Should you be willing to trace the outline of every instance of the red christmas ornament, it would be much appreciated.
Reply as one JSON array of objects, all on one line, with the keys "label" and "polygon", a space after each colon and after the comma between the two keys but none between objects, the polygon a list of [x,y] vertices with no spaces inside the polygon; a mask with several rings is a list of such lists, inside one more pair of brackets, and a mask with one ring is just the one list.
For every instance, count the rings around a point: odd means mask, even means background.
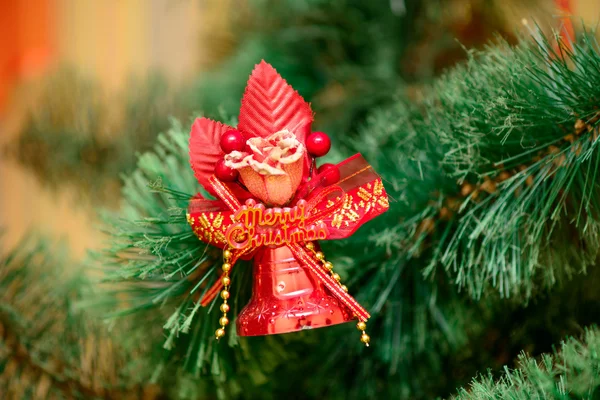
[{"label": "red christmas ornament", "polygon": [[[188,222],[199,239],[223,250],[223,262],[219,278],[200,300],[202,306],[209,306],[219,296],[221,300],[219,326],[215,333],[217,339],[223,337],[230,322],[231,271],[239,259],[254,259],[254,281],[252,299],[237,317],[237,333],[242,336],[274,334],[328,326],[358,319],[357,327],[361,333],[360,340],[368,346],[370,339],[365,330],[369,314],[349,293],[333,266],[319,249],[318,240],[346,239],[363,224],[389,209],[388,199],[381,179],[359,153],[336,165],[326,164],[318,168],[319,179],[309,179],[310,170],[306,166],[306,152],[316,157],[324,156],[330,149],[330,138],[323,132],[310,133],[313,114],[308,103],[268,64],[263,61],[253,70],[243,97],[237,129],[202,117],[192,127],[190,142],[190,161],[196,177],[201,185],[218,199],[210,201],[197,194],[189,203]],[[243,185],[223,183],[238,178]]]},{"label": "red christmas ornament", "polygon": [[321,157],[327,154],[331,147],[331,142],[329,136],[323,132],[314,132],[310,135],[309,135],[306,141],[306,147],[309,153],[315,157]]},{"label": "red christmas ornament", "polygon": [[[249,303],[240,313],[237,318],[238,334],[244,336],[252,336],[291,332],[306,329],[318,328],[350,321],[354,318],[347,308],[340,304],[338,300],[327,291],[323,283],[313,277],[309,270],[298,262],[287,245],[275,248],[268,248],[264,247],[254,255],[254,278],[252,296]],[[291,314],[289,310],[298,310]]]},{"label": "red christmas ornament", "polygon": [[238,171],[225,165],[225,161],[221,159],[216,164],[214,173],[217,178],[222,181],[227,182],[232,182],[237,179],[239,174]]},{"label": "red christmas ornament", "polygon": [[222,135],[220,139],[220,146],[224,153],[228,154],[234,151],[243,151],[246,145],[246,141],[241,133],[237,130],[229,130]]},{"label": "red christmas ornament", "polygon": [[327,186],[337,183],[340,179],[340,172],[338,168],[333,164],[328,163],[321,165],[317,170],[317,174],[322,175],[321,177],[323,184]]}]

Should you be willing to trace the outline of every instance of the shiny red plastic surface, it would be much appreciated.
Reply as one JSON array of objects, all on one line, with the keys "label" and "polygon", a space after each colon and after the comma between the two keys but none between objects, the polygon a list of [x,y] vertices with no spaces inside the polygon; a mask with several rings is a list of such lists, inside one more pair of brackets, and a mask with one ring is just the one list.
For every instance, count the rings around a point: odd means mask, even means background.
[{"label": "shiny red plastic surface", "polygon": [[254,257],[253,286],[253,293],[250,302],[239,314],[237,320],[237,331],[239,336],[252,336],[293,332],[305,329],[319,328],[350,321],[354,319],[349,310],[330,294],[320,281],[313,276],[309,269],[298,263],[287,246],[282,246],[277,248],[260,248]]}]

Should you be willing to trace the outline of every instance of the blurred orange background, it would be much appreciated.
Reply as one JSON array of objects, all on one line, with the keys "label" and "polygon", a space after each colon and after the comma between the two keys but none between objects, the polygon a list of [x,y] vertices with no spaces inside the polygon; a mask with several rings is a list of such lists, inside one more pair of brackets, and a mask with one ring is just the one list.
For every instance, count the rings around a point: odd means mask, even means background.
[{"label": "blurred orange background", "polygon": [[[44,73],[61,64],[74,65],[84,73],[97,79],[104,89],[115,91],[121,89],[128,77],[159,68],[172,81],[182,81],[194,73],[200,56],[199,37],[203,19],[208,18],[214,26],[224,13],[220,11],[225,2],[206,2],[181,0],[0,0],[0,130],[0,146],[6,144],[18,131],[22,111],[35,97],[35,83]],[[82,256],[85,248],[97,242],[98,236],[93,226],[94,210],[75,203],[74,193],[68,191],[52,192],[45,188],[25,169],[13,160],[4,158],[0,162],[0,226],[6,231],[3,240],[5,247],[11,247],[32,226],[46,233],[67,238],[75,255]]]}]

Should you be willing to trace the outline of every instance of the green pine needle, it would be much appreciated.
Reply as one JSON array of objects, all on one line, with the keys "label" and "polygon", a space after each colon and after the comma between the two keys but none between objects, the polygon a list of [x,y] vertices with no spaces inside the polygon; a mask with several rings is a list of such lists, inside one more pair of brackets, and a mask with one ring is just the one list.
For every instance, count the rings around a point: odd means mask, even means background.
[{"label": "green pine needle", "polygon": [[139,341],[133,346],[121,346],[128,342],[119,328],[110,333],[100,321],[89,318],[72,306],[84,296],[83,292],[89,290],[89,283],[78,273],[70,274],[61,269],[68,261],[61,250],[47,240],[32,236],[17,247],[0,258],[0,392],[3,398],[14,399],[71,398],[80,399],[103,398],[139,398],[150,399],[160,394],[161,390],[155,385],[148,383],[148,368],[141,360],[148,354],[144,343]]},{"label": "green pine needle", "polygon": [[600,331],[594,327],[587,330],[582,340],[568,339],[562,343],[560,351],[553,354],[544,354],[537,360],[530,357],[523,353],[519,356],[518,367],[514,369],[504,368],[504,372],[498,380],[490,373],[479,376],[471,382],[468,388],[462,388],[458,390],[458,394],[452,398],[458,400],[478,400],[511,399],[515,400],[544,399],[581,399],[592,400],[600,397]]}]

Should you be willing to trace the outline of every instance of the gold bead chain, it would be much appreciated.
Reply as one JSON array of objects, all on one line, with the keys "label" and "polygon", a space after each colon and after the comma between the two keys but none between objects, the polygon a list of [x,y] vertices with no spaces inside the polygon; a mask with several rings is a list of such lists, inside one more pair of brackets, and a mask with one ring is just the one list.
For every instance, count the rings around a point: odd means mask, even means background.
[{"label": "gold bead chain", "polygon": [[220,279],[223,285],[223,289],[220,294],[221,298],[223,299],[223,303],[220,307],[220,310],[223,314],[219,320],[220,328],[216,330],[215,335],[217,340],[221,338],[225,335],[225,327],[229,324],[229,320],[227,317],[227,312],[231,309],[227,301],[230,296],[229,287],[231,283],[231,280],[229,276],[229,271],[231,270],[231,266],[230,262],[232,255],[231,251],[226,248],[223,252],[223,261],[222,270],[223,272]]},{"label": "gold bead chain", "polygon": [[[329,272],[331,276],[340,286],[343,291],[347,293],[348,291],[347,286],[341,283],[341,278],[339,274],[333,271],[334,267],[332,263],[325,260],[324,254],[320,251],[315,251],[315,246],[313,242],[306,242],[306,248],[312,252],[317,259],[323,263],[323,267]],[[369,335],[366,332],[366,321],[359,321],[357,324],[357,329],[362,331],[361,338],[360,337],[361,342],[365,344],[366,347],[369,347],[370,339]]]}]

